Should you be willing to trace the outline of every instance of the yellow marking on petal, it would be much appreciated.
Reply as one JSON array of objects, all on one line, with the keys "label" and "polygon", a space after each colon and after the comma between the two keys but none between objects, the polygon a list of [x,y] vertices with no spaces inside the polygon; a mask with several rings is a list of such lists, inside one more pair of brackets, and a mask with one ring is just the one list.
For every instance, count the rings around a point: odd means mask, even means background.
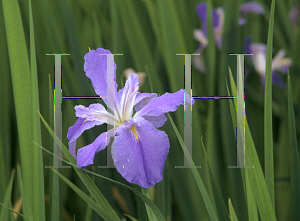
[{"label": "yellow marking on petal", "polygon": [[130,129],[134,134],[137,140],[139,141],[139,140],[136,129],[134,125],[132,125]]},{"label": "yellow marking on petal", "polygon": [[87,119],[85,119],[83,123],[87,121]]}]

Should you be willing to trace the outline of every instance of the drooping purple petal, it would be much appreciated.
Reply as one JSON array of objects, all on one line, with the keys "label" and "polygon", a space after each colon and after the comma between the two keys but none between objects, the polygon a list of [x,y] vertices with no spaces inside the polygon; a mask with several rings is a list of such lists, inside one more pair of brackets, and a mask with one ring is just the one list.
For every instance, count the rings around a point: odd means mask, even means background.
[{"label": "drooping purple petal", "polygon": [[101,125],[102,123],[98,121],[84,121],[87,119],[83,118],[78,118],[74,125],[70,127],[69,128],[68,132],[67,137],[69,141],[69,150],[74,157],[75,159],[76,157],[76,142],[78,138],[84,131],[89,129],[97,125]]},{"label": "drooping purple petal", "polygon": [[250,54],[252,53],[250,47],[252,41],[251,37],[247,37],[245,41],[244,46],[245,53]]},{"label": "drooping purple petal", "polygon": [[287,67],[291,65],[292,61],[291,58],[285,58],[285,50],[283,49],[281,49],[276,55],[273,59],[272,62],[272,70],[276,71],[280,71],[284,73],[288,72],[287,71]]},{"label": "drooping purple petal", "polygon": [[153,185],[162,180],[163,171],[166,158],[169,151],[169,140],[166,133],[157,129],[147,121],[142,118],[138,118],[134,120],[125,121],[123,125],[119,127],[116,131],[119,134],[115,138],[112,152],[114,161],[118,171],[128,182],[137,184],[144,188],[148,188]]},{"label": "drooping purple petal", "polygon": [[[97,104],[92,104],[88,107],[84,107],[83,105],[79,105],[75,106],[76,113],[76,117],[84,118],[88,120],[86,121],[97,121],[100,123],[104,123],[117,121],[112,114],[108,113],[107,112],[103,105],[96,103]],[[109,117],[109,122],[108,120]]]},{"label": "drooping purple petal", "polygon": [[204,34],[202,30],[198,29],[194,30],[194,37],[198,42],[199,40],[200,45],[198,49],[198,51],[202,51],[207,45],[208,44],[208,40],[206,36]]},{"label": "drooping purple petal", "polygon": [[[134,118],[141,116],[147,115],[150,116],[158,116],[164,113],[170,112],[174,112],[178,107],[180,105],[184,105],[184,99],[187,103],[191,103],[191,99],[192,100],[192,104],[194,104],[194,100],[190,98],[190,96],[182,89],[180,89],[180,90],[174,93],[170,94],[171,93],[166,93],[163,95],[159,97],[154,98],[146,105],[139,111],[135,114]],[[186,95],[186,100],[185,98]]]},{"label": "drooping purple petal", "polygon": [[156,128],[162,127],[165,123],[167,121],[167,117],[166,114],[162,113],[164,114],[162,114],[158,116],[150,116],[144,115],[143,118],[149,122]]},{"label": "drooping purple petal", "polygon": [[203,73],[205,73],[205,66],[203,58],[203,55],[201,55],[202,50],[201,45],[195,52],[195,54],[199,54],[200,52],[200,55],[196,55],[192,56],[192,65],[197,69]]},{"label": "drooping purple petal", "polygon": [[279,75],[276,71],[273,71],[272,74],[272,84],[274,84],[278,86],[282,89],[286,88],[285,87],[285,84]]},{"label": "drooping purple petal", "polygon": [[[104,55],[98,55],[101,54],[110,54],[112,53],[108,50],[102,49],[103,48],[99,48],[96,50],[90,50],[85,56],[84,71],[86,72],[86,76],[90,79],[93,87],[96,93],[100,96],[107,96],[107,57]],[[115,76],[116,69],[116,65],[114,62],[114,74]],[[115,88],[117,88],[117,85],[115,85]]]},{"label": "drooping purple petal", "polygon": [[[138,111],[140,110],[154,98],[159,96],[155,93],[138,93],[136,97],[135,104],[135,110]],[[143,118],[150,122],[154,127],[158,128],[164,125],[167,119],[166,115],[164,114],[162,114],[158,116],[150,116],[144,115]]]},{"label": "drooping purple petal", "polygon": [[243,16],[247,13],[251,13],[262,14],[264,13],[264,10],[260,3],[254,2],[247,2],[243,4],[240,7],[240,12],[241,16]]},{"label": "drooping purple petal", "polygon": [[87,165],[93,164],[94,160],[94,157],[96,153],[104,149],[106,149],[105,148],[109,142],[111,136],[109,134],[111,133],[104,132],[97,137],[94,142],[86,146],[79,149],[77,155],[77,166],[80,167],[89,166]]},{"label": "drooping purple petal", "polygon": [[132,74],[130,74],[128,79],[127,80],[123,89],[120,105],[122,120],[128,120],[130,117],[131,119],[134,104],[136,96],[138,92],[139,86],[139,77],[134,73]]}]

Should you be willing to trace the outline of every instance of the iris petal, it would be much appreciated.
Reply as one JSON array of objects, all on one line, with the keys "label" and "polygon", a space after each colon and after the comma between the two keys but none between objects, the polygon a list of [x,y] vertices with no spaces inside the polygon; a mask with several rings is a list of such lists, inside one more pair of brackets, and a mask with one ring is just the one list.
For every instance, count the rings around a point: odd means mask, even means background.
[{"label": "iris petal", "polygon": [[[111,114],[107,112],[103,105],[99,104],[91,104],[88,108],[81,105],[79,105],[75,106],[76,113],[76,117],[84,118],[88,120],[89,121],[97,121],[100,123],[115,122],[119,123],[117,119]],[[108,122],[108,118],[110,119]]]},{"label": "iris petal", "polygon": [[138,93],[135,99],[134,105],[135,105],[134,107],[136,111],[138,111],[144,107],[145,105],[149,103],[149,101],[156,97],[157,97],[159,96],[155,93]]},{"label": "iris petal", "polygon": [[[96,50],[91,50],[86,54],[84,58],[85,59],[84,68],[85,73],[86,71],[86,76],[90,79],[96,93],[100,96],[106,96],[107,94],[107,57],[104,55],[98,55],[101,54],[110,54],[112,53],[108,50],[102,49],[103,48],[99,48]],[[115,70],[116,72],[116,64],[114,64]]]},{"label": "iris petal", "polygon": [[78,138],[84,131],[93,127],[96,125],[101,125],[102,123],[98,121],[86,121],[86,119],[84,118],[78,118],[74,125],[70,127],[69,128],[68,132],[67,137],[69,140],[69,150],[74,157],[75,159],[76,157],[76,142]]},{"label": "iris petal", "polygon": [[240,13],[242,16],[246,14],[247,13],[253,13],[262,14],[264,13],[264,9],[263,8],[259,3],[253,2],[247,2],[243,4],[240,7]]},{"label": "iris petal", "polygon": [[128,79],[127,80],[124,89],[123,87],[123,91],[120,104],[122,121],[127,120],[130,118],[131,118],[134,104],[135,99],[138,92],[139,84],[139,79],[137,75],[135,74],[130,74]]},{"label": "iris petal", "polygon": [[110,133],[104,132],[97,137],[94,142],[86,146],[79,149],[77,155],[77,166],[80,167],[89,166],[87,165],[93,164],[95,154],[100,151],[104,149],[106,149],[105,148],[109,142],[110,138],[111,138]]},{"label": "iris petal", "polygon": [[[137,184],[145,188],[147,188],[162,180],[163,171],[166,158],[169,151],[169,140],[166,133],[158,130],[150,123],[142,118],[138,118],[133,121],[132,119],[126,122],[115,131],[119,134],[115,138],[112,152],[114,157],[114,161],[118,171],[128,182]],[[133,124],[139,139],[136,138],[135,133],[130,130]]]},{"label": "iris petal", "polygon": [[[171,93],[166,93],[163,95],[159,97],[154,98],[146,105],[139,111],[135,114],[134,118],[141,116],[147,115],[150,116],[158,116],[164,113],[170,112],[174,112],[178,107],[180,105],[184,105],[184,101],[185,99],[187,103],[191,103],[191,99],[189,95],[182,89],[180,89],[180,90],[174,93],[170,94]],[[192,98],[192,104],[194,104],[194,100]],[[183,98],[186,97],[186,99]]]}]

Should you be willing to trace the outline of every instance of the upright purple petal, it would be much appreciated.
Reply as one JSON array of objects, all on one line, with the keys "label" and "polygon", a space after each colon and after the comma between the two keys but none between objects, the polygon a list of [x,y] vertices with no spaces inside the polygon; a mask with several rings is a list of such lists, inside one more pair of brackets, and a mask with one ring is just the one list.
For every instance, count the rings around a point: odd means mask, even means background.
[{"label": "upright purple petal", "polygon": [[106,149],[105,148],[109,142],[111,136],[109,134],[111,133],[104,132],[97,137],[94,142],[86,146],[79,149],[77,155],[77,166],[80,167],[89,166],[87,165],[93,164],[95,155],[98,152],[104,149]]},{"label": "upright purple petal", "polygon": [[135,100],[136,96],[138,92],[139,86],[139,79],[137,75],[133,73],[134,74],[130,74],[128,79],[127,80],[124,88],[123,89],[120,105],[121,116],[122,120],[127,120],[132,117],[132,113]]},{"label": "upright purple petal", "polygon": [[84,131],[93,127],[97,125],[101,125],[102,123],[98,121],[86,121],[86,119],[84,118],[78,118],[74,125],[70,127],[69,128],[68,132],[67,137],[69,141],[69,150],[74,157],[75,159],[76,157],[76,142],[78,138]]},{"label": "upright purple petal", "polygon": [[[141,116],[147,115],[150,116],[158,116],[164,113],[170,112],[174,112],[178,107],[180,105],[184,105],[185,96],[187,97],[186,101],[187,103],[191,103],[191,99],[186,92],[182,89],[172,94],[166,93],[163,95],[159,97],[154,98],[146,105],[139,111],[135,114],[134,118]],[[192,98],[192,104],[194,104],[194,100]]]},{"label": "upright purple petal", "polygon": [[207,4],[206,2],[202,2],[198,4],[196,8],[197,12],[198,15],[201,21],[204,22],[206,21],[206,14]]},{"label": "upright purple petal", "polygon": [[[196,8],[197,13],[199,17],[202,22],[202,32],[205,38],[207,35],[207,3],[205,2],[201,2],[203,3],[198,4]],[[220,21],[218,16],[216,10],[212,9],[212,18],[213,26],[214,28],[218,26],[219,26]]]},{"label": "upright purple petal", "polygon": [[[197,13],[201,21],[204,23],[207,21],[206,14],[207,7],[207,3],[206,2],[202,2],[198,4],[196,8]],[[219,20],[216,12],[213,8],[212,10],[212,14],[213,24],[214,28],[216,26],[218,26],[219,22]]]},{"label": "upright purple petal", "polygon": [[250,49],[252,54],[254,54],[250,57],[252,57],[253,63],[254,66],[256,71],[263,77],[265,76],[266,60],[267,45],[258,43],[254,43],[250,45]]},{"label": "upright purple petal", "polygon": [[243,16],[247,13],[252,13],[263,14],[264,12],[264,10],[260,3],[254,2],[247,2],[243,4],[240,7],[240,12],[241,16]]},{"label": "upright purple petal", "polygon": [[296,27],[298,23],[299,9],[296,7],[295,7],[291,9],[289,13],[289,17],[294,27]]},{"label": "upright purple petal", "polygon": [[[100,96],[107,96],[107,57],[104,55],[98,55],[101,54],[110,54],[112,53],[108,50],[102,49],[103,48],[99,48],[96,50],[90,50],[85,56],[84,71],[86,72],[86,76],[90,79],[96,93]],[[116,64],[114,64],[114,73],[116,70]],[[117,88],[117,85],[115,85],[115,88]]]},{"label": "upright purple petal", "polygon": [[157,130],[152,124],[142,118],[138,118],[134,120],[125,121],[123,125],[119,127],[116,131],[118,134],[115,139],[112,152],[114,161],[118,171],[128,182],[137,184],[144,188],[148,188],[153,185],[162,180],[165,161],[169,150],[169,140],[167,135],[165,132]]}]

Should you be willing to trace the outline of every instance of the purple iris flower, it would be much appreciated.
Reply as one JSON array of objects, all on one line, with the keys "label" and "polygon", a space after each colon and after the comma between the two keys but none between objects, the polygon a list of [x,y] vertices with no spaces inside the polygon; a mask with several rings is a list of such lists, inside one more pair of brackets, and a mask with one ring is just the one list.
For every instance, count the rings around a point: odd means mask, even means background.
[{"label": "purple iris flower", "polygon": [[293,27],[294,29],[296,33],[298,29],[299,11],[299,7],[295,7],[291,9],[289,13],[289,17],[293,26]]},{"label": "purple iris flower", "polygon": [[[194,37],[200,44],[198,48],[195,53],[200,53],[208,45],[207,26],[207,2],[202,2],[198,4],[196,9],[199,17],[202,22],[202,28],[194,30]],[[223,29],[225,14],[223,7],[219,7],[212,10],[212,18],[214,37],[217,47],[220,50],[222,47],[222,41]],[[255,2],[246,2],[240,6],[240,14],[239,25],[243,25],[246,23],[246,19],[243,17],[248,13],[254,13],[261,14],[265,11],[260,4]],[[205,68],[203,59],[201,55],[199,56],[193,56],[193,63],[196,68],[202,72],[205,72]]]},{"label": "purple iris flower", "polygon": [[[253,54],[251,57],[254,67],[256,71],[260,76],[261,81],[263,89],[264,85],[265,78],[266,62],[267,44],[255,43],[251,43],[251,40],[248,38],[246,41],[246,52],[249,53]],[[292,62],[290,58],[285,58],[285,50],[281,49],[272,60],[272,83],[278,85],[282,90],[285,86],[285,83],[282,81],[278,72],[278,71],[282,73],[287,73],[287,66],[290,66]]]},{"label": "purple iris flower", "polygon": [[[77,161],[77,166],[82,167],[92,164],[96,153],[104,149],[107,145],[111,137],[115,136],[114,142],[112,146],[112,154],[115,165],[118,171],[128,182],[137,184],[142,187],[147,188],[162,180],[163,171],[166,158],[169,151],[169,140],[166,133],[157,129],[165,124],[167,118],[165,113],[174,111],[181,105],[185,105],[185,101],[191,104],[195,101],[182,89],[174,93],[166,93],[159,97],[156,93],[139,93],[139,77],[135,74],[130,74],[127,80],[124,88],[117,91],[117,84],[112,88],[107,87],[107,60],[106,56],[98,54],[112,54],[107,50],[98,47],[98,49],[89,51],[84,57],[85,61],[84,68],[86,75],[91,81],[96,93],[102,97],[114,90],[115,90],[115,100],[112,107],[108,107],[114,111],[114,115],[107,112],[104,106],[98,103],[85,107],[81,105],[75,106],[77,120],[75,124],[69,128],[68,134],[69,144],[69,150]],[[84,131],[98,125],[114,122],[112,130],[103,133],[98,136],[93,143],[79,149],[76,156],[76,140]],[[106,104],[106,99],[103,99]]]}]

